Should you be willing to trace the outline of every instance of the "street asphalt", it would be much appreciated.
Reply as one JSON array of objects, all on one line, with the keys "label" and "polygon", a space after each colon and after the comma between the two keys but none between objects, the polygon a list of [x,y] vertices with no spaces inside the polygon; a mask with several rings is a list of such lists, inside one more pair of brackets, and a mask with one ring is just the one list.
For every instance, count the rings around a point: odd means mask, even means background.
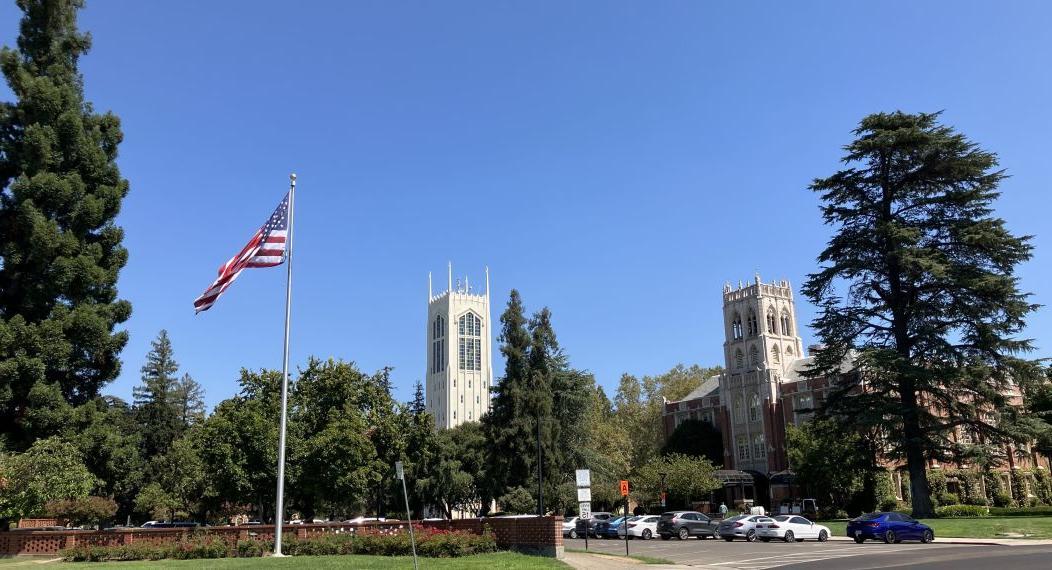
[{"label": "street asphalt", "polygon": [[[1045,544],[1014,546],[975,544],[924,544],[917,543],[887,544],[870,542],[860,545],[846,541],[831,541],[824,543],[813,541],[792,543],[776,542],[772,543],[691,539],[683,542],[675,539],[670,541],[654,540],[629,540],[629,554],[668,560],[673,563],[712,570],[764,570],[770,568],[799,569],[865,569],[888,568],[981,569],[1023,570],[1052,568],[1052,546]],[[589,552],[624,556],[625,541],[589,539]],[[566,549],[583,550],[584,539],[563,539]]]}]

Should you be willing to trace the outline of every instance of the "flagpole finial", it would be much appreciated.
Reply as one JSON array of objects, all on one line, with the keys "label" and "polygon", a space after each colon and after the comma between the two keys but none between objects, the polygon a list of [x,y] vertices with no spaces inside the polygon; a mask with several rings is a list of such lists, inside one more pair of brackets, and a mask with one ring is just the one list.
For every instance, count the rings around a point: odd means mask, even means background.
[{"label": "flagpole finial", "polygon": [[290,176],[290,181],[292,185],[295,185],[296,179],[297,177],[295,173],[290,173],[289,178]]}]

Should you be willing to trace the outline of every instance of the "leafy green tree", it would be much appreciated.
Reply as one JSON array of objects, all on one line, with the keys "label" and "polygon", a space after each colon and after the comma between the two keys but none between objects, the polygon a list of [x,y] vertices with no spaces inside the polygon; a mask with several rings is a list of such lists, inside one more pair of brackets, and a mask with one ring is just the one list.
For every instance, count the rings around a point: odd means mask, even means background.
[{"label": "leafy green tree", "polygon": [[72,410],[71,429],[64,434],[83,454],[85,464],[98,480],[95,493],[102,496],[111,497],[117,502],[119,519],[134,512],[134,499],[143,484],[145,473],[145,465],[140,453],[141,437],[134,413],[128,404],[118,398],[108,396],[95,399]]},{"label": "leafy green tree", "polygon": [[441,508],[446,518],[453,518],[454,511],[469,512],[481,511],[486,472],[487,442],[482,427],[477,423],[469,422],[450,429],[439,431],[436,435],[436,450],[433,460],[415,483],[417,491],[424,502]]},{"label": "leafy green tree", "polygon": [[721,487],[721,483],[714,476],[715,469],[708,459],[676,453],[671,453],[652,460],[639,468],[633,482],[633,494],[641,502],[656,503],[660,498],[662,476],[663,474],[670,504],[678,504],[689,508],[694,501],[708,498],[711,492]]},{"label": "leafy green tree", "polygon": [[142,489],[135,499],[135,506],[137,511],[149,514],[152,518],[170,521],[176,519],[177,511],[180,507],[181,501],[171,493],[165,490],[159,482],[152,482]]},{"label": "leafy green tree", "polygon": [[205,441],[200,441],[193,433],[174,441],[165,455],[154,458],[150,466],[152,478],[176,504],[176,509],[189,515],[201,514],[201,499],[206,494],[207,480],[205,465],[201,458],[200,447],[209,444]]},{"label": "leafy green tree", "polygon": [[863,492],[867,479],[876,469],[874,451],[866,438],[845,428],[842,421],[826,418],[817,418],[798,426],[788,426],[787,434],[788,458],[798,482],[824,507],[847,509],[854,503],[857,496]]},{"label": "leafy green tree", "polygon": [[418,489],[417,481],[427,476],[432,466],[436,463],[439,452],[439,443],[435,429],[433,416],[427,412],[423,387],[421,383],[416,382],[413,400],[399,410],[399,418],[404,427],[402,433],[405,444],[405,450],[402,460],[404,465],[407,488],[411,510],[420,515],[431,501]]},{"label": "leafy green tree", "polygon": [[56,437],[36,441],[26,452],[0,457],[0,519],[15,519],[29,517],[43,514],[47,503],[58,500],[83,498],[88,496],[96,485],[97,481],[84,464],[80,451],[72,444]]},{"label": "leafy green tree", "polygon": [[101,526],[104,522],[112,519],[118,510],[118,504],[110,497],[90,496],[89,497],[52,501],[46,504],[45,509],[46,514],[61,521],[67,521],[72,524],[78,526],[86,524]]},{"label": "leafy green tree", "polygon": [[856,365],[865,373],[851,375],[827,402],[841,417],[872,426],[885,425],[892,452],[905,457],[909,469],[914,516],[925,517],[934,515],[925,472],[926,458],[951,454],[954,431],[967,428],[983,441],[1003,443],[1022,436],[1020,423],[1005,421],[1013,384],[1033,378],[1034,364],[1018,357],[1032,348],[1029,341],[1016,338],[1035,307],[1019,289],[1015,268],[1031,257],[1030,237],[1015,237],[992,212],[1004,172],[997,169],[997,157],[938,120],[938,114],[873,113],[862,120],[843,160],[847,167],[829,177],[815,180],[810,188],[821,195],[823,219],[836,232],[818,259],[822,268],[809,277],[802,291],[820,310],[812,325],[825,348],[817,354],[815,374],[839,374],[843,361],[857,351]]},{"label": "leafy green tree", "polygon": [[176,383],[174,391],[174,404],[181,427],[185,430],[201,422],[205,417],[204,388],[188,374],[184,374]]},{"label": "leafy green tree", "polygon": [[699,420],[689,419],[680,423],[670,435],[662,450],[662,454],[676,453],[696,457],[704,457],[715,465],[723,465],[723,459],[724,449],[722,433],[710,423]]},{"label": "leafy green tree", "polygon": [[536,498],[530,491],[523,487],[519,486],[511,489],[497,500],[499,507],[505,512],[513,514],[527,514],[536,513]]},{"label": "leafy green tree", "polygon": [[17,101],[0,104],[0,432],[14,449],[26,449],[38,436],[20,423],[27,415],[28,396],[36,384],[56,385],[65,399],[75,405],[91,400],[120,372],[119,354],[127,341],[127,332],[114,330],[131,316],[131,304],[117,298],[116,281],[128,255],[122,245],[123,231],[113,223],[129,187],[116,166],[117,147],[122,138],[119,119],[110,113],[99,114],[84,100],[83,79],[77,68],[78,59],[90,48],[90,37],[77,31],[76,18],[81,0],[18,0],[23,13],[16,49],[0,50],[0,67]]}]

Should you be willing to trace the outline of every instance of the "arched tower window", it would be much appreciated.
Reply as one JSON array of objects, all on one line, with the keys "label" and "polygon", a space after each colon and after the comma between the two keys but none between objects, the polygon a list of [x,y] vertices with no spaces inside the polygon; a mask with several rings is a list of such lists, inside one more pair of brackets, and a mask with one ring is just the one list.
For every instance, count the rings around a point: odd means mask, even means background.
[{"label": "arched tower window", "polygon": [[473,313],[469,312],[459,318],[458,325],[459,336],[458,343],[459,369],[481,371],[481,319]]},{"label": "arched tower window", "polygon": [[760,417],[760,400],[758,394],[753,393],[750,397],[749,406],[749,421],[754,422],[759,421]]},{"label": "arched tower window", "polygon": [[776,325],[776,319],[773,308],[767,311],[766,317],[767,333],[772,334],[777,334]]},{"label": "arched tower window", "polygon": [[747,322],[748,332],[749,336],[754,336],[758,333],[757,318],[755,312],[751,309],[750,309]]},{"label": "arched tower window", "polygon": [[760,366],[760,359],[759,352],[755,345],[750,348],[749,355],[749,362],[750,366]]},{"label": "arched tower window", "polygon": [[786,355],[787,358],[791,358],[793,356],[794,352],[792,348],[792,346],[787,346],[785,351]]},{"label": "arched tower window", "polygon": [[743,337],[742,330],[742,321],[740,313],[735,312],[732,322],[732,338],[735,340],[739,340]]},{"label": "arched tower window", "polygon": [[736,369],[740,369],[744,368],[744,355],[741,349],[736,349],[735,356]]},{"label": "arched tower window", "polygon": [[735,421],[739,423],[744,422],[745,416],[745,409],[743,397],[739,394],[734,401],[734,407],[732,411],[733,415]]},{"label": "arched tower window", "polygon": [[432,373],[438,373],[444,371],[446,367],[446,341],[445,337],[446,325],[445,319],[440,315],[433,320],[432,337]]},{"label": "arched tower window", "polygon": [[781,317],[781,330],[783,335],[790,336],[793,334],[792,330],[791,321],[790,315],[788,311],[783,311]]},{"label": "arched tower window", "polygon": [[780,364],[781,360],[779,348],[776,344],[772,349],[772,362],[776,364]]}]

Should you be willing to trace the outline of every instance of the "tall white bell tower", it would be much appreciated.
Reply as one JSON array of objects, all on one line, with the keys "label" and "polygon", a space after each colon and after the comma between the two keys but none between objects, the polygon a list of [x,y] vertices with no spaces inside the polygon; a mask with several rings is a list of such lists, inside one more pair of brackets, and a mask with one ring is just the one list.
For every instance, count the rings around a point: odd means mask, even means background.
[{"label": "tall white bell tower", "polygon": [[489,272],[486,268],[484,289],[480,291],[472,287],[468,278],[458,279],[455,285],[450,263],[446,291],[434,295],[429,273],[427,337],[426,406],[435,419],[436,429],[452,428],[465,422],[476,421],[489,410],[492,379],[492,340],[490,309]]}]

